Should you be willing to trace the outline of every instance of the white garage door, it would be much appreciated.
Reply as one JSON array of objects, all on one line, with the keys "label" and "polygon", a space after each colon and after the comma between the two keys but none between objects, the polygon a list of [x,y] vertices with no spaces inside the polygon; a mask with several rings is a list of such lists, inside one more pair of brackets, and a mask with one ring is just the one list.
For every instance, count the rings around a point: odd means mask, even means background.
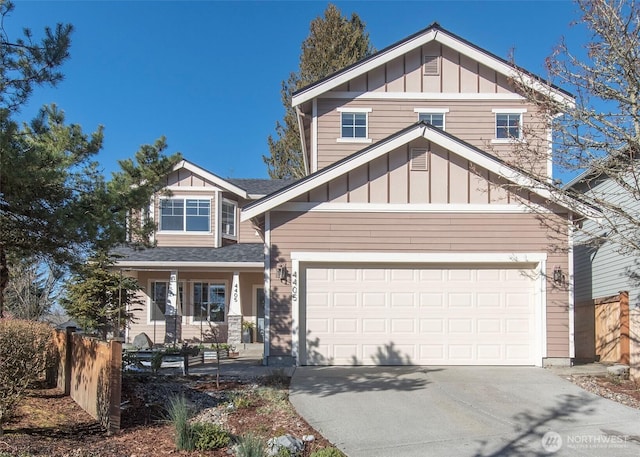
[{"label": "white garage door", "polygon": [[535,275],[531,269],[501,268],[397,268],[351,267],[332,268],[308,266],[306,270],[306,299],[302,304],[301,315],[307,343],[301,345],[301,364],[370,365],[536,365],[537,330],[535,315]]}]

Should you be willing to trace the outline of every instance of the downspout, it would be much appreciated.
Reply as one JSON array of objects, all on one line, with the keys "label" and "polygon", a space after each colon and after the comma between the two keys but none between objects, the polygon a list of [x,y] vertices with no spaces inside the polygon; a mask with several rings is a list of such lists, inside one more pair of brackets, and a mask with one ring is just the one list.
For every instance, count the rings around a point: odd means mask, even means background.
[{"label": "downspout", "polygon": [[571,360],[575,359],[575,315],[574,276],[574,236],[573,213],[569,213],[568,236],[568,277],[569,295],[568,299],[569,315],[569,356]]},{"label": "downspout", "polygon": [[305,175],[309,175],[309,169],[307,155],[307,148],[305,140],[304,129],[304,123],[303,119],[305,115],[300,110],[299,106],[296,106],[295,108],[297,116],[296,116],[298,123],[300,138],[302,148],[303,164]]}]

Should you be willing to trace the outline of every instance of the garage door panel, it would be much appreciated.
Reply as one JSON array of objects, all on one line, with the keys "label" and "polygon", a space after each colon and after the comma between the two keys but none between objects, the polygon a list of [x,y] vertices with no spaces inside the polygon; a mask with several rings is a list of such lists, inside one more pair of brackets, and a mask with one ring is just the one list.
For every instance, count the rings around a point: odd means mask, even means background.
[{"label": "garage door panel", "polygon": [[469,293],[448,293],[448,300],[449,308],[472,308],[474,305],[473,294]]},{"label": "garage door panel", "polygon": [[391,308],[411,308],[415,307],[415,298],[413,293],[390,293],[390,302]]},{"label": "garage door panel", "polygon": [[387,302],[386,293],[382,292],[372,292],[368,293],[364,292],[366,293],[362,293],[362,308],[384,308],[387,306]]},{"label": "garage door panel", "polygon": [[387,319],[362,318],[362,326],[363,334],[388,334],[387,323]]},{"label": "garage door panel", "polygon": [[[517,269],[457,268],[450,269],[408,268],[318,268],[308,267],[306,277],[306,317],[308,337],[307,364],[443,364],[466,365],[491,364],[534,365],[535,319],[534,292],[534,276],[530,271],[523,275]],[[347,279],[336,282],[338,277]]]},{"label": "garage door panel", "polygon": [[358,293],[334,293],[333,296],[334,302],[334,306],[343,308],[346,307],[354,308],[358,307]]}]

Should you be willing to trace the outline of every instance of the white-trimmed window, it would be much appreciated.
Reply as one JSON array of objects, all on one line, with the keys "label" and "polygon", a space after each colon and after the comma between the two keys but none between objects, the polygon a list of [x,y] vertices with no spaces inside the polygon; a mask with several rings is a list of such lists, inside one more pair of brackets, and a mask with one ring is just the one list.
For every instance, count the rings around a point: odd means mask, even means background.
[{"label": "white-trimmed window", "polygon": [[162,199],[160,202],[160,231],[166,231],[203,232],[210,232],[210,212],[211,204],[209,199],[172,198],[170,199]]},{"label": "white-trimmed window", "polygon": [[517,140],[521,140],[523,137],[522,125],[523,127],[523,115],[526,111],[526,109],[495,109],[491,111],[495,114],[495,138],[494,142],[507,142]]},{"label": "white-trimmed window", "polygon": [[234,202],[226,199],[222,201],[221,208],[221,224],[222,232],[223,236],[236,237],[236,224],[237,204]]},{"label": "white-trimmed window", "polygon": [[198,322],[202,321],[217,322],[225,322],[226,298],[226,284],[222,283],[216,283],[207,281],[193,282],[193,320]]},{"label": "white-trimmed window", "polygon": [[[149,291],[150,304],[149,321],[165,321],[165,316],[167,308],[169,293],[169,281],[151,281]],[[178,283],[178,301],[177,299],[178,314],[182,314],[179,310],[183,302],[183,283]]]},{"label": "white-trimmed window", "polygon": [[418,120],[423,121],[434,126],[443,130],[445,130],[445,114],[449,112],[449,109],[445,108],[415,108],[414,112],[418,113]]},{"label": "white-trimmed window", "polygon": [[340,114],[340,136],[338,139],[339,142],[370,142],[368,128],[368,118],[369,114],[372,110],[369,108],[339,108],[337,110]]}]

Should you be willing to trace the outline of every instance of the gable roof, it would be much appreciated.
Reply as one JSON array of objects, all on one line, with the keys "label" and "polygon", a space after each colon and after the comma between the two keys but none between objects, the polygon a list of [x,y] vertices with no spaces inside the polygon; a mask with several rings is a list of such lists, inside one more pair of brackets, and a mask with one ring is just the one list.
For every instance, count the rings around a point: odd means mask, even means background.
[{"label": "gable roof", "polygon": [[359,61],[320,80],[294,92],[292,98],[292,106],[295,107],[366,73],[371,70],[430,42],[438,42],[463,54],[505,76],[522,78],[525,83],[532,88],[553,99],[562,103],[573,104],[575,99],[572,94],[554,85],[548,84],[540,77],[499,57],[444,29],[435,21],[430,26]]},{"label": "gable roof", "polygon": [[308,176],[299,180],[280,190],[244,207],[241,212],[241,220],[245,221],[264,213],[344,174],[420,137],[432,142],[519,186],[520,186],[573,212],[577,212],[583,215],[595,215],[597,210],[574,199],[569,198],[561,193],[552,185],[538,180],[522,171],[511,166],[502,160],[436,127],[422,121],[414,124],[370,146]]},{"label": "gable roof", "polygon": [[173,167],[173,171],[176,171],[180,169],[185,169],[195,174],[196,174],[218,186],[243,198],[248,199],[249,196],[246,190],[234,184],[230,180],[226,180],[195,164],[184,159],[183,159]]}]

